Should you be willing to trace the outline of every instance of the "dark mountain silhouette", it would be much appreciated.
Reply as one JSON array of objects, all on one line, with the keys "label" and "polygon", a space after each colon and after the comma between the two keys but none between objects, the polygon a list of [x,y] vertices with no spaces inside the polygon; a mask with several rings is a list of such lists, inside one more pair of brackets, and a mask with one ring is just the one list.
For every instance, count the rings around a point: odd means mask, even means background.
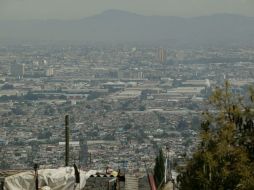
[{"label": "dark mountain silhouette", "polygon": [[144,16],[123,11],[114,10],[110,10],[98,15],[78,20],[70,20],[66,21],[54,20],[8,21],[0,21],[0,41],[5,42],[18,42],[27,41],[31,42],[44,41],[48,41],[56,42],[60,41],[75,42],[109,42],[113,43],[128,42],[136,42],[155,43],[175,46],[188,45],[194,46],[207,45],[227,45],[252,44],[254,41],[254,17],[248,17],[237,15],[225,14],[221,14],[191,18],[186,18],[166,16]]}]

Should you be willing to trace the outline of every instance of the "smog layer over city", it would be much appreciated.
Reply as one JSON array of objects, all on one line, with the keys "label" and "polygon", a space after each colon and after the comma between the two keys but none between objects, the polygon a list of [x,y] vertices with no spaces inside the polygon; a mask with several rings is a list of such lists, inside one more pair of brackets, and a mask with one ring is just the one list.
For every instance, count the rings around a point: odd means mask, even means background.
[{"label": "smog layer over city", "polygon": [[141,190],[254,190],[254,0],[92,0],[0,0],[0,190]]}]

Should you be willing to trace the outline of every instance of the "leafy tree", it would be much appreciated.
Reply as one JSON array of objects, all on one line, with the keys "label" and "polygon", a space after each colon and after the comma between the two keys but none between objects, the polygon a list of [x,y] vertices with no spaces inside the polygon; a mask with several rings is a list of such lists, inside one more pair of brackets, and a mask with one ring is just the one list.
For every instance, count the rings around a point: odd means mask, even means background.
[{"label": "leafy tree", "polygon": [[5,83],[7,84],[5,84],[0,88],[3,90],[10,90],[14,89],[14,86],[11,84]]},{"label": "leafy tree", "polygon": [[154,177],[157,188],[159,187],[163,187],[164,183],[164,179],[165,165],[164,166],[165,161],[165,157],[164,157],[162,149],[161,150],[160,148],[159,153],[155,160],[154,175]]},{"label": "leafy tree", "polygon": [[146,110],[146,106],[144,105],[140,105],[139,107],[139,111],[145,111]]},{"label": "leafy tree", "polygon": [[0,169],[5,170],[11,169],[10,168],[10,164],[6,162],[7,161],[2,159],[2,161],[0,163]]},{"label": "leafy tree", "polygon": [[25,113],[22,109],[21,107],[15,107],[17,108],[12,108],[12,112],[16,115],[24,115]]},{"label": "leafy tree", "polygon": [[[192,159],[188,161],[187,166],[183,169],[178,177],[179,189],[184,190],[200,189],[201,190],[226,190],[230,189],[245,190],[254,189],[254,166],[253,162],[254,144],[254,139],[253,114],[247,101],[247,105],[245,105],[241,97],[236,96],[231,93],[230,84],[226,82],[224,88],[216,88],[209,100],[211,104],[210,110],[211,109],[216,111],[204,113],[204,121],[201,125],[201,129],[200,136],[201,142],[198,149],[194,154]],[[253,97],[253,91],[251,91],[250,97]]]},{"label": "leafy tree", "polygon": [[88,97],[87,96],[87,100],[93,100],[98,98],[98,96],[99,98],[101,94],[99,92],[91,91]]},{"label": "leafy tree", "polygon": [[188,129],[188,123],[183,119],[181,119],[178,124],[177,127],[178,130],[183,130]]},{"label": "leafy tree", "polygon": [[44,131],[38,134],[38,139],[49,139],[52,135],[53,134],[49,131],[48,130]]},{"label": "leafy tree", "polygon": [[200,126],[201,125],[200,120],[198,116],[194,116],[192,119],[191,126],[192,129],[197,130]]}]

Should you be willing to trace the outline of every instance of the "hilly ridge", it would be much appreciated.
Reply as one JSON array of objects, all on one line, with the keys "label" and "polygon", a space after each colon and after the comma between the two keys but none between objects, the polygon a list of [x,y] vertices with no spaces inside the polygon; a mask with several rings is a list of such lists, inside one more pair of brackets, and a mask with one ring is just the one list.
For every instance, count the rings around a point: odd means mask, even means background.
[{"label": "hilly ridge", "polygon": [[254,41],[254,18],[237,15],[222,14],[207,16],[203,16],[192,18],[186,18],[166,16],[144,16],[123,11],[114,10],[110,10],[94,16],[78,20],[71,20],[67,21],[57,20],[50,20],[44,21],[40,20],[22,21],[0,21],[0,42],[31,41],[31,42],[44,41],[49,41],[56,42],[60,41],[79,42],[109,42],[113,43],[130,42],[140,42],[177,45],[177,46],[188,45],[206,45],[210,44],[215,45],[240,44],[252,44]]}]

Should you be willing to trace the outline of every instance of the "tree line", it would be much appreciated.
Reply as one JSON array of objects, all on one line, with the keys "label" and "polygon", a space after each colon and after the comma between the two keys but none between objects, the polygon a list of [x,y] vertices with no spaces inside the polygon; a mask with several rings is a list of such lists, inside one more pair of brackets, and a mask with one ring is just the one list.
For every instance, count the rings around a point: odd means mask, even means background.
[{"label": "tree line", "polygon": [[253,122],[254,116],[253,106],[254,100],[254,90],[250,88],[249,92],[244,96],[237,95],[232,93],[231,86],[227,80],[222,88],[216,88],[209,99],[209,109],[203,113],[203,120],[200,131],[200,143],[196,152],[194,153],[192,158],[187,161],[186,167],[182,168],[178,177],[177,180],[180,190],[250,190],[254,189],[254,126]]},{"label": "tree line", "polygon": [[[207,110],[203,112],[203,120],[201,124],[199,136],[200,142],[192,157],[187,160],[185,166],[178,168],[179,174],[177,178],[177,185],[179,190],[254,190],[254,106],[254,89],[250,88],[248,92],[244,95],[233,94],[231,84],[227,80],[224,85],[213,90],[212,94],[208,100]],[[158,156],[156,157],[154,171],[154,176],[157,187],[163,187],[164,173],[165,168],[164,164],[165,160],[162,150],[160,150]]]}]

